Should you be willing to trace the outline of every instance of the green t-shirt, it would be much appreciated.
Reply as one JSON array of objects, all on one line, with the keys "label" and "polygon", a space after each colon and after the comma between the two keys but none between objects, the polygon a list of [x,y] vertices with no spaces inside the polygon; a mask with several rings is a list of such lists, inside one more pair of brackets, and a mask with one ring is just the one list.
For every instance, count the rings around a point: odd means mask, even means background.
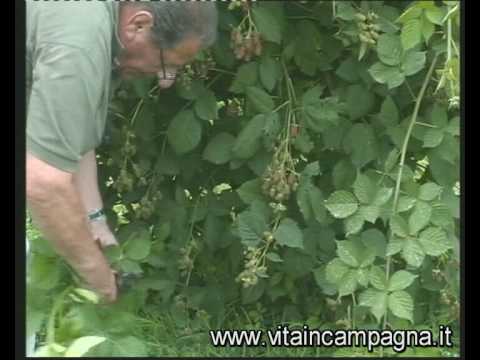
[{"label": "green t-shirt", "polygon": [[114,1],[27,1],[26,8],[27,36],[26,40],[27,116],[27,127],[26,131],[27,151],[42,160],[64,171],[75,172],[82,156],[99,145],[104,131],[111,91],[112,65],[112,57],[117,45],[117,35],[118,3]]}]

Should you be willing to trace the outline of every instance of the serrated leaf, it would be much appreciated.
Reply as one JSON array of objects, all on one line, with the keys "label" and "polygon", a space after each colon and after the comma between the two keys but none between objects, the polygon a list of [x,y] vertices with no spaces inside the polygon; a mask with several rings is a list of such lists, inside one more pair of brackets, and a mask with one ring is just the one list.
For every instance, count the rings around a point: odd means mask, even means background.
[{"label": "serrated leaf", "polygon": [[252,103],[254,108],[258,111],[262,113],[268,113],[273,110],[275,105],[271,97],[268,93],[261,89],[257,87],[248,87],[246,90],[247,99]]},{"label": "serrated leaf", "polygon": [[357,123],[350,128],[343,140],[344,151],[351,155],[352,162],[357,168],[361,168],[373,160],[378,156],[377,142],[373,128],[370,125]]},{"label": "serrated leaf", "polygon": [[400,64],[402,58],[403,50],[401,41],[399,36],[391,34],[382,34],[379,38],[377,44],[377,53],[380,60],[385,64],[390,66],[394,66]]},{"label": "serrated leaf", "polygon": [[325,206],[335,218],[345,218],[353,214],[357,211],[358,207],[358,203],[353,194],[343,190],[341,190],[333,193],[325,202]]},{"label": "serrated leaf", "polygon": [[291,219],[287,218],[282,220],[279,226],[273,235],[276,240],[278,244],[292,248],[299,248],[303,249],[304,245],[303,235],[296,222]]},{"label": "serrated leaf", "polygon": [[45,290],[53,289],[57,285],[60,278],[60,267],[57,259],[44,256],[39,254],[34,254],[31,259],[29,266],[31,270],[29,275],[28,284],[34,288]]},{"label": "serrated leaf", "polygon": [[352,4],[345,2],[340,2],[337,4],[336,15],[337,17],[343,20],[348,21],[354,20],[356,12],[352,5]]},{"label": "serrated leaf", "polygon": [[421,19],[416,18],[412,18],[405,22],[402,28],[401,35],[401,39],[403,47],[406,50],[410,49],[414,47],[421,42],[422,26]]},{"label": "serrated leaf", "polygon": [[424,18],[422,20],[422,35],[426,43],[428,44],[429,41],[435,30],[435,26],[429,21]]},{"label": "serrated leaf", "polygon": [[362,228],[364,224],[364,217],[362,213],[360,212],[356,212],[356,213],[349,217],[345,219],[345,226],[346,236],[348,237],[349,235],[358,233]]},{"label": "serrated leaf", "polygon": [[255,246],[262,242],[263,232],[268,230],[266,221],[262,215],[257,211],[248,210],[241,213],[238,217],[238,233],[240,237],[243,244],[247,246]]},{"label": "serrated leaf", "polygon": [[213,138],[208,144],[205,149],[203,153],[203,158],[214,164],[219,165],[229,162],[232,156],[231,153],[232,148],[236,138],[232,135],[227,133],[220,133]]},{"label": "serrated leaf", "polygon": [[386,279],[385,270],[377,266],[372,266],[369,273],[369,278],[370,282],[376,289],[381,290],[386,290],[387,288],[387,283]]},{"label": "serrated leaf", "polygon": [[425,254],[419,243],[416,239],[406,239],[402,251],[402,256],[409,265],[416,268],[422,265],[425,255]]},{"label": "serrated leaf", "polygon": [[351,83],[354,83],[359,80],[358,69],[359,64],[354,58],[350,57],[349,57],[343,61],[337,69],[335,73],[338,77],[342,79]]},{"label": "serrated leaf", "polygon": [[397,210],[399,213],[403,212],[408,211],[413,208],[413,207],[416,203],[417,199],[414,198],[409,196],[402,196],[399,198]]},{"label": "serrated leaf", "polygon": [[381,208],[380,206],[372,205],[362,205],[359,210],[358,212],[364,220],[371,223],[375,223],[378,218],[381,214]]},{"label": "serrated leaf", "polygon": [[401,65],[401,69],[407,77],[415,74],[422,70],[425,66],[426,62],[426,53],[424,52],[406,51],[405,55]]},{"label": "serrated leaf", "polygon": [[386,252],[386,256],[391,256],[396,254],[403,250],[404,245],[405,247],[406,242],[404,239],[394,238],[387,243]]},{"label": "serrated leaf", "polygon": [[319,268],[318,268],[313,271],[315,281],[317,285],[321,288],[323,293],[326,295],[334,295],[336,292],[336,288],[335,284],[332,283],[327,280],[326,275],[326,268],[327,267],[323,266]]},{"label": "serrated leaf", "polygon": [[268,252],[266,255],[266,258],[271,261],[274,262],[283,262],[283,261],[280,256],[276,253],[272,252]]},{"label": "serrated leaf", "polygon": [[406,319],[413,323],[413,313],[414,307],[413,300],[410,294],[404,291],[398,291],[391,293],[388,297],[388,307],[393,314],[399,318]]},{"label": "serrated leaf", "polygon": [[231,86],[230,86],[229,90],[235,93],[244,93],[248,87],[255,85],[257,81],[257,66],[258,66],[256,62],[252,62],[239,66],[236,74]]},{"label": "serrated leaf", "polygon": [[402,237],[407,237],[409,233],[409,227],[407,223],[403,218],[403,217],[397,214],[391,217],[390,222],[390,227],[392,231],[393,234]]},{"label": "serrated leaf", "polygon": [[440,7],[432,7],[425,10],[425,15],[428,20],[432,23],[438,25],[443,25],[442,21],[445,15],[446,15],[444,10]]},{"label": "serrated leaf", "polygon": [[115,343],[116,356],[123,357],[147,357],[148,353],[145,343],[137,337],[133,336],[126,336],[128,337],[119,338]]},{"label": "serrated leaf", "polygon": [[348,159],[343,159],[335,164],[332,175],[333,179],[333,183],[336,189],[347,188],[351,186],[355,178],[356,172],[355,168]]},{"label": "serrated leaf", "polygon": [[364,268],[360,268],[356,270],[356,277],[359,284],[364,287],[367,287],[369,282],[369,272]]},{"label": "serrated leaf", "polygon": [[362,231],[361,239],[366,249],[365,251],[372,253],[379,257],[385,257],[385,253],[387,245],[387,240],[386,242],[385,236],[380,230],[376,229],[369,229],[363,232]]},{"label": "serrated leaf", "polygon": [[410,286],[413,282],[418,276],[404,270],[400,270],[396,272],[390,277],[388,287],[388,291],[392,292],[396,291],[403,290]]},{"label": "serrated leaf", "polygon": [[441,129],[447,126],[448,122],[448,116],[447,111],[445,107],[437,103],[435,103],[431,112],[430,115],[431,122],[439,129]]},{"label": "serrated leaf", "polygon": [[430,227],[421,232],[418,240],[426,254],[432,256],[439,256],[441,255],[453,247],[448,241],[445,231],[440,228],[436,227]]},{"label": "serrated leaf", "polygon": [[367,289],[359,295],[359,306],[365,306],[370,307],[370,310],[375,317],[378,323],[380,322],[381,318],[385,315],[387,308],[388,298],[388,294],[385,292],[372,289]]},{"label": "serrated leaf", "polygon": [[370,67],[368,71],[375,81],[382,84],[387,84],[388,89],[392,89],[401,85],[402,85],[405,80],[405,76],[403,72],[402,73],[398,67],[388,66],[380,62],[377,62]]},{"label": "serrated leaf", "polygon": [[327,264],[326,269],[326,280],[334,284],[339,284],[343,277],[350,269],[340,258],[335,258]]},{"label": "serrated leaf", "polygon": [[136,231],[130,235],[128,241],[124,244],[123,249],[125,256],[130,259],[136,261],[142,260],[149,255],[151,248],[151,241],[149,231],[144,229],[145,230]]},{"label": "serrated leaf", "polygon": [[239,196],[245,204],[252,204],[255,200],[262,201],[264,197],[262,193],[261,184],[261,179],[255,179],[244,182],[237,190]]},{"label": "serrated leaf", "polygon": [[271,57],[265,57],[261,59],[259,66],[259,74],[262,85],[269,91],[273,90],[277,81],[278,76],[279,77],[278,73],[277,62]]},{"label": "serrated leaf", "polygon": [[417,201],[413,211],[409,218],[409,233],[413,235],[425,227],[429,222],[431,217],[432,211],[432,207],[427,203],[423,201]]},{"label": "serrated leaf", "polygon": [[75,339],[73,342],[66,350],[64,356],[67,357],[81,357],[89,351],[90,349],[106,340],[106,337],[94,336],[85,336]]},{"label": "serrated leaf", "polygon": [[357,279],[357,275],[355,270],[349,270],[348,272],[344,274],[338,287],[338,291],[340,296],[350,295],[350,294],[354,293],[357,288],[358,283]]},{"label": "serrated leaf", "polygon": [[256,26],[264,38],[269,41],[280,44],[282,40],[282,26],[279,18],[276,17],[269,8],[259,5],[252,8],[253,19]]},{"label": "serrated leaf", "polygon": [[265,124],[265,115],[257,115],[251,119],[247,125],[243,128],[237,137],[232,148],[232,152],[237,158],[242,159],[247,159],[253,156],[258,150],[261,146],[261,142],[262,134]]},{"label": "serrated leaf", "polygon": [[353,187],[355,196],[359,199],[361,203],[370,204],[373,200],[376,191],[376,187],[369,177],[363,174],[359,173],[358,174],[355,181]]},{"label": "serrated leaf", "polygon": [[218,118],[217,100],[214,93],[210,90],[206,90],[196,101],[194,107],[195,112],[200,119],[207,120],[214,120]]},{"label": "serrated leaf", "polygon": [[440,196],[442,189],[442,187],[434,183],[430,182],[420,186],[419,192],[418,196],[420,200],[429,201],[431,201]]},{"label": "serrated leaf", "polygon": [[167,133],[168,141],[177,154],[184,154],[194,149],[200,142],[202,135],[202,127],[191,110],[183,111],[173,118],[168,128]]},{"label": "serrated leaf", "polygon": [[359,243],[353,241],[347,240],[341,241],[336,241],[337,247],[337,254],[342,261],[346,264],[352,267],[359,267],[362,260],[363,249]]},{"label": "serrated leaf", "polygon": [[[398,124],[399,118],[399,112],[397,107],[395,103],[391,97],[387,96],[382,104],[379,116],[382,122],[388,126],[392,126]],[[395,160],[390,160],[390,162],[396,162],[397,152],[392,151],[390,157],[395,157]]]},{"label": "serrated leaf", "polygon": [[379,188],[374,197],[373,201],[373,205],[376,206],[382,206],[386,204],[389,201],[393,194],[393,188],[382,187],[380,188]]},{"label": "serrated leaf", "polygon": [[316,132],[322,132],[326,130],[330,126],[338,124],[340,118],[339,116],[340,106],[335,98],[324,98],[326,99],[317,100],[317,102],[307,104],[304,107],[305,120],[309,128]]},{"label": "serrated leaf", "polygon": [[375,102],[375,98],[372,92],[368,91],[363,85],[355,84],[351,85],[347,88],[346,99],[347,107],[349,115],[352,120],[355,120],[366,115],[371,111],[373,107]]}]

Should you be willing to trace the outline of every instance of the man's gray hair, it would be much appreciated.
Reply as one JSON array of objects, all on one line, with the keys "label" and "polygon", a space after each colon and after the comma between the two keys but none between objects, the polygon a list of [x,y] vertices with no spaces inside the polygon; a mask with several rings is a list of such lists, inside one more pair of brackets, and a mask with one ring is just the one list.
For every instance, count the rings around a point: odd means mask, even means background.
[{"label": "man's gray hair", "polygon": [[202,49],[209,47],[216,41],[217,33],[218,15],[215,2],[205,1],[141,1],[132,3],[142,7],[151,12],[154,18],[154,24],[152,28],[152,32],[153,40],[164,49],[171,49],[177,46],[181,42],[189,37],[193,37],[200,40]]}]

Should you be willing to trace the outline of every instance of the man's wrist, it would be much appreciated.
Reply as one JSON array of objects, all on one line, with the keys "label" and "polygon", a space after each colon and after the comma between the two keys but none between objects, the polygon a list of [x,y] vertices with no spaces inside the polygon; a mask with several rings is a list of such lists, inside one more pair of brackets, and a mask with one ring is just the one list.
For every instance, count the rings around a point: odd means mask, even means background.
[{"label": "man's wrist", "polygon": [[90,222],[103,221],[107,220],[106,219],[106,217],[105,213],[103,209],[95,209],[87,213],[87,217]]}]

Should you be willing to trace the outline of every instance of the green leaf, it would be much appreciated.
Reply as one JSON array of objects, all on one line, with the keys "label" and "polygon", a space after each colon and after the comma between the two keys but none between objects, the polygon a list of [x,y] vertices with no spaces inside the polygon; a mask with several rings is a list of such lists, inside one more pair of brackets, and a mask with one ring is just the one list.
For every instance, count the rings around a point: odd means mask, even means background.
[{"label": "green leaf", "polygon": [[261,185],[262,181],[261,179],[254,179],[244,182],[237,190],[238,194],[244,203],[249,204],[253,203],[256,200],[262,201],[264,197],[262,193]]},{"label": "green leaf", "polygon": [[299,248],[303,249],[304,245],[303,235],[296,222],[291,219],[287,218],[282,220],[279,226],[273,235],[276,240],[278,244],[289,247],[294,248]]},{"label": "green leaf", "polygon": [[403,47],[406,50],[410,49],[414,47],[421,42],[422,28],[422,23],[420,19],[416,18],[412,18],[405,22],[402,29],[401,34],[401,39]]},{"label": "green leaf", "polygon": [[419,241],[424,251],[427,255],[434,256],[439,256],[441,255],[453,247],[451,243],[449,243],[445,231],[440,228],[436,227],[430,227],[421,232],[419,237]]},{"label": "green leaf", "polygon": [[73,290],[75,293],[77,295],[94,304],[98,304],[99,300],[99,296],[97,294],[90,290],[79,288],[77,288]]},{"label": "green leaf", "polygon": [[352,5],[352,4],[345,2],[339,2],[340,3],[336,4],[337,7],[336,12],[336,16],[341,19],[346,21],[350,21],[355,19],[355,16],[356,12]]},{"label": "green leaf", "polygon": [[266,221],[264,217],[256,211],[251,210],[242,212],[238,217],[238,233],[241,239],[243,244],[247,246],[255,246],[263,241],[263,232],[268,230]]},{"label": "green leaf", "polygon": [[434,24],[433,24],[424,17],[422,20],[422,34],[425,41],[428,45],[428,43],[435,30],[435,28]]},{"label": "green leaf", "polygon": [[419,243],[416,239],[406,239],[402,251],[402,256],[409,265],[417,268],[422,264],[425,257],[425,253]]},{"label": "green leaf", "polygon": [[441,7],[432,7],[425,10],[425,15],[428,20],[432,23],[438,25],[443,25],[442,21],[446,14],[443,8]]},{"label": "green leaf", "polygon": [[392,292],[396,291],[403,290],[410,286],[413,282],[418,276],[404,270],[399,270],[392,275],[389,280],[388,291]]},{"label": "green leaf", "polygon": [[377,53],[380,60],[385,64],[390,66],[394,66],[400,64],[402,58],[403,52],[402,44],[399,36],[391,34],[384,34],[379,37],[377,44]]},{"label": "green leaf", "polygon": [[155,165],[155,171],[160,174],[171,175],[176,175],[180,173],[180,167],[179,167],[177,159],[173,156],[171,155],[166,154],[158,156],[157,161]]},{"label": "green leaf", "polygon": [[345,223],[345,228],[346,236],[348,237],[349,235],[358,233],[362,228],[365,220],[363,214],[360,212],[358,212],[353,215],[346,218]]},{"label": "green leaf", "polygon": [[398,291],[391,293],[388,297],[388,307],[393,314],[399,318],[406,319],[413,323],[413,313],[414,307],[413,300],[410,294],[404,291]]},{"label": "green leaf", "polygon": [[283,261],[280,256],[276,253],[272,252],[268,252],[266,255],[266,258],[273,262],[283,262]]},{"label": "green leaf", "polygon": [[44,290],[48,290],[53,288],[57,285],[60,278],[60,268],[58,260],[55,258],[46,257],[39,254],[33,254],[29,267],[31,270],[29,275],[28,284],[36,288]]},{"label": "green leaf", "polygon": [[202,135],[202,127],[191,110],[185,110],[187,111],[182,111],[175,116],[168,127],[167,134],[168,141],[177,154],[183,154],[193,150],[200,142]]},{"label": "green leaf", "polygon": [[345,273],[338,287],[338,291],[340,296],[350,295],[350,294],[354,293],[356,289],[358,284],[356,271],[354,270],[350,270],[346,273]]},{"label": "green leaf", "polygon": [[343,190],[341,190],[333,193],[325,202],[325,206],[335,218],[345,218],[353,214],[357,211],[358,207],[358,203],[353,194]]},{"label": "green leaf", "polygon": [[179,80],[175,83],[177,94],[181,97],[188,100],[194,100],[198,98],[204,93],[206,89],[202,81],[198,80],[193,80],[189,85],[189,86],[182,85],[182,84]]},{"label": "green leaf", "polygon": [[430,119],[433,125],[434,125],[438,128],[441,129],[447,126],[448,122],[448,116],[447,111],[445,107],[437,103],[435,103],[430,114]]},{"label": "green leaf", "polygon": [[351,155],[352,162],[357,168],[361,168],[373,160],[378,156],[377,142],[373,128],[370,125],[357,123],[350,128],[343,140],[344,151]]},{"label": "green leaf", "polygon": [[146,357],[148,354],[146,346],[144,342],[137,337],[133,336],[128,336],[119,339],[115,341],[115,348],[116,352],[115,356],[122,357]]},{"label": "green leaf", "polygon": [[[379,116],[382,122],[388,126],[392,126],[398,124],[399,118],[399,112],[397,107],[395,103],[391,97],[387,96],[382,104]],[[392,152],[392,156],[397,157],[396,153]],[[393,160],[394,163],[397,160]]]},{"label": "green leaf", "polygon": [[380,322],[381,318],[385,315],[387,308],[388,299],[388,295],[386,292],[382,291],[375,290],[370,288],[366,290],[359,295],[359,305],[363,306],[370,307],[370,310],[375,317],[378,323]]},{"label": "green leaf", "polygon": [[386,250],[386,256],[391,256],[396,254],[403,250],[403,248],[406,244],[406,240],[398,238],[394,238],[388,242]]},{"label": "green leaf", "polygon": [[259,150],[261,146],[261,142],[262,134],[265,124],[266,119],[264,115],[257,115],[251,119],[247,125],[243,128],[237,137],[233,146],[232,151],[236,158],[241,159],[247,159],[251,157]]},{"label": "green leaf", "polygon": [[356,277],[359,284],[364,287],[367,287],[369,282],[369,272],[364,268],[360,268],[356,270]]},{"label": "green leaf", "polygon": [[426,226],[429,222],[431,217],[432,211],[432,207],[427,203],[423,201],[417,201],[413,211],[409,218],[409,224],[410,234],[415,234]]},{"label": "green leaf", "polygon": [[358,173],[357,177],[353,186],[355,196],[359,199],[361,203],[368,204],[372,202],[376,191],[376,187],[369,177],[363,174]]},{"label": "green leaf", "polygon": [[409,196],[402,196],[399,198],[397,210],[399,213],[402,212],[408,211],[413,208],[413,207],[416,203],[417,199],[414,198]]},{"label": "green leaf", "polygon": [[350,269],[343,261],[338,258],[335,258],[327,264],[326,269],[326,279],[331,283],[335,284],[339,284],[343,277]]},{"label": "green leaf", "polygon": [[214,120],[218,118],[217,100],[214,93],[210,90],[206,90],[196,101],[194,107],[195,112],[200,119],[207,120]]},{"label": "green leaf", "polygon": [[379,188],[374,197],[373,201],[373,205],[378,206],[382,206],[386,204],[390,199],[393,194],[393,188],[382,187],[380,188]]},{"label": "green leaf", "polygon": [[255,85],[257,81],[257,66],[258,66],[256,62],[249,62],[249,63],[241,65],[238,69],[235,77],[229,89],[231,91],[238,94],[241,93],[245,93],[246,89],[251,86]]},{"label": "green leaf", "polygon": [[252,103],[254,108],[258,111],[262,113],[268,113],[273,110],[275,105],[270,95],[263,90],[257,87],[248,87],[246,90],[247,99]]},{"label": "green leaf", "polygon": [[418,196],[420,200],[429,201],[431,201],[440,196],[442,189],[442,187],[434,183],[430,182],[422,185],[420,187]]},{"label": "green leaf", "polygon": [[119,264],[121,271],[127,273],[140,274],[143,272],[142,269],[138,263],[129,259],[122,259],[119,263]]},{"label": "green leaf", "polygon": [[86,336],[75,339],[65,352],[64,357],[81,357],[89,351],[90,349],[106,340],[106,337],[94,336]]},{"label": "green leaf", "polygon": [[380,230],[376,229],[370,229],[362,232],[361,237],[362,242],[366,248],[365,252],[366,251],[375,255],[376,256],[383,258],[386,256],[386,249],[387,243],[384,234]]},{"label": "green leaf", "polygon": [[375,64],[370,67],[368,71],[375,81],[382,84],[387,84],[388,89],[392,89],[401,85],[402,85],[405,80],[405,75],[400,71],[398,67],[387,66],[380,62],[376,62]]},{"label": "green leaf", "polygon": [[210,140],[203,153],[203,158],[208,161],[214,164],[219,165],[224,164],[230,161],[232,156],[232,149],[235,141],[235,137],[228,133],[223,132],[218,134]]},{"label": "green leaf", "polygon": [[272,91],[274,89],[278,76],[279,78],[278,63],[271,57],[265,57],[261,59],[259,67],[259,72],[260,80],[262,84],[268,91]]},{"label": "green leaf", "polygon": [[359,267],[362,259],[363,252],[363,248],[360,243],[352,241],[346,240],[341,241],[336,241],[337,247],[337,254],[342,261],[346,264],[352,267]]},{"label": "green leaf", "polygon": [[280,44],[282,40],[282,25],[280,20],[269,8],[258,5],[252,8],[253,19],[256,26],[262,35],[265,39],[265,40]]},{"label": "green leaf", "polygon": [[375,223],[378,218],[381,214],[381,208],[380,206],[372,205],[362,205],[359,210],[359,212],[364,220],[371,223]]},{"label": "green leaf", "polygon": [[130,235],[128,241],[124,244],[123,249],[126,257],[132,260],[138,261],[143,259],[149,255],[151,248],[151,241],[149,232],[145,229],[133,233]]},{"label": "green leaf", "polygon": [[443,139],[443,131],[439,129],[429,129],[425,132],[425,136],[423,140],[423,147],[426,148],[433,148],[439,146]]},{"label": "green leaf", "polygon": [[409,21],[413,19],[417,19],[421,16],[422,12],[422,8],[418,6],[412,6],[405,10],[402,14],[398,19],[397,22],[404,24]]},{"label": "green leaf", "polygon": [[337,125],[340,118],[339,115],[339,105],[336,98],[325,98],[313,103],[306,104],[304,108],[306,117],[306,122],[309,128],[316,132],[323,132],[329,127],[333,125]]},{"label": "green leaf", "polygon": [[337,69],[335,73],[338,77],[342,79],[351,83],[353,83],[357,82],[360,78],[358,74],[358,70],[359,64],[354,58],[350,57],[349,57],[343,61]]},{"label": "green leaf", "polygon": [[370,282],[376,289],[381,290],[386,290],[387,288],[387,283],[386,279],[385,270],[377,266],[373,266],[370,270],[369,277]]},{"label": "green leaf", "polygon": [[315,281],[325,295],[329,295],[330,296],[335,294],[336,293],[336,289],[335,284],[332,283],[327,280],[326,275],[326,268],[325,266],[321,266],[321,267],[314,270],[313,272]]},{"label": "green leaf", "polygon": [[356,170],[355,168],[348,159],[343,159],[338,162],[334,166],[332,175],[334,187],[338,189],[351,187],[356,175]]},{"label": "green leaf", "polygon": [[350,85],[347,89],[346,99],[349,115],[352,120],[355,120],[368,114],[372,109],[374,105],[375,101],[375,96],[362,85],[354,84],[355,85]]},{"label": "green leaf", "polygon": [[405,55],[401,65],[401,69],[407,77],[415,74],[422,70],[425,66],[426,62],[426,52],[422,52],[406,51]]},{"label": "green leaf", "polygon": [[393,234],[402,237],[407,237],[409,233],[409,227],[407,223],[403,218],[403,217],[397,214],[391,217],[390,222],[390,226]]}]

